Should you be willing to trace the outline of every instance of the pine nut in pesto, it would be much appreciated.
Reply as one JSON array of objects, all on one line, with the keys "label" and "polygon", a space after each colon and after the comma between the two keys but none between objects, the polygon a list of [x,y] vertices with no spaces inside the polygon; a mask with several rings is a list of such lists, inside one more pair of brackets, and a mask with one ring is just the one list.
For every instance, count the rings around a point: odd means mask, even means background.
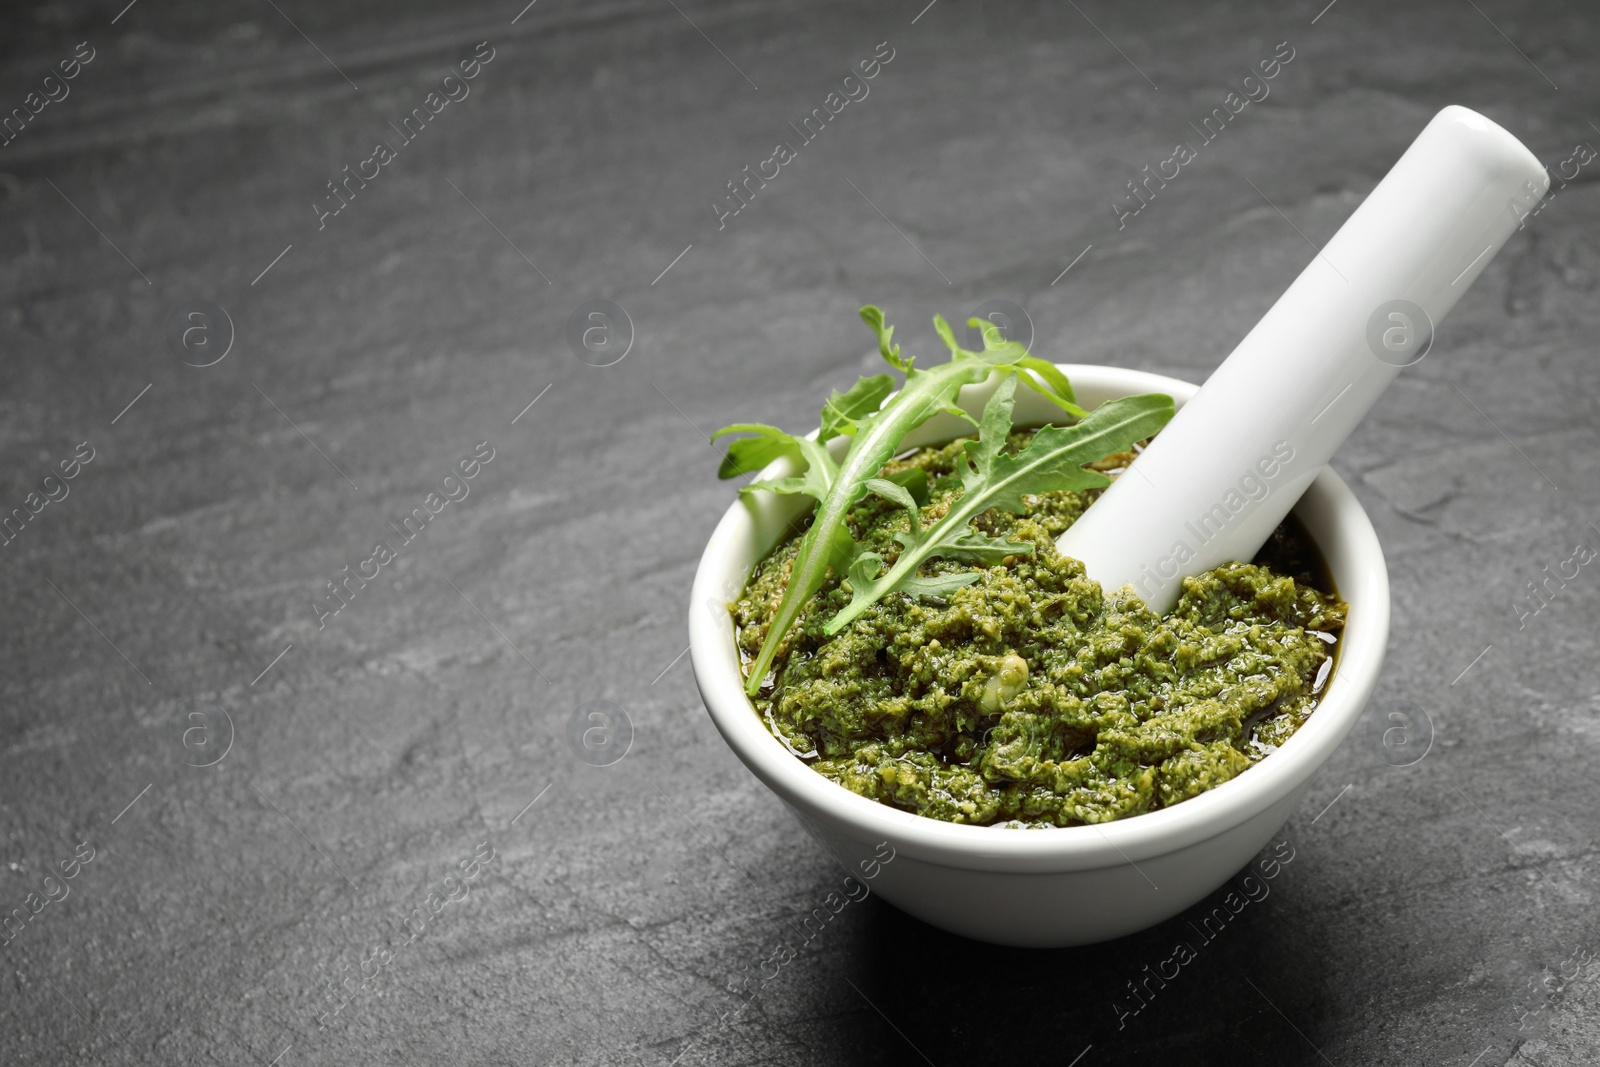
[{"label": "pine nut in pesto", "polygon": [[[1177,804],[1241,774],[1284,742],[1313,712],[1327,678],[1347,610],[1321,569],[1315,548],[1293,518],[1282,525],[1254,562],[1226,564],[1187,581],[1174,611],[1158,617],[1129,591],[1107,593],[1053,547],[1056,538],[1103,489],[1030,494],[1019,515],[990,509],[971,523],[980,534],[1033,545],[988,567],[936,558],[920,569],[930,579],[978,571],[977,581],[918,599],[896,591],[869,605],[832,637],[823,629],[853,598],[834,573],[803,605],[753,703],[770,730],[812,769],[858,794],[907,811],[950,822],[1011,827],[1066,826],[1105,822]],[[747,670],[762,648],[797,551],[799,535],[780,544],[760,562],[732,611]],[[956,464],[966,458],[964,439],[900,456],[883,467],[881,477],[902,483],[916,470],[928,478],[919,517],[925,527],[943,515],[963,491]],[[892,566],[909,523],[908,510],[881,496],[868,494],[853,507],[846,519],[854,541]],[[1132,461],[1133,453],[1119,453],[1089,466],[1114,475]],[[1032,431],[1014,431],[1006,449],[1024,446]]]}]

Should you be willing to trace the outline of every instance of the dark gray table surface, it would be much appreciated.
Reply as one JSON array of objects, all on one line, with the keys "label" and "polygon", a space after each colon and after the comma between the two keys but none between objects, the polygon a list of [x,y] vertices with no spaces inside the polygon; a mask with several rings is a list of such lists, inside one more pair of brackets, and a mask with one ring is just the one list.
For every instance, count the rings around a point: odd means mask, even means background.
[{"label": "dark gray table surface", "polygon": [[[0,914],[12,916],[1,950],[0,1063],[667,1064],[800,1063],[1593,1064],[1600,1056],[1600,928],[1596,921],[1600,576],[1587,565],[1537,613],[1517,610],[1529,583],[1585,545],[1600,548],[1595,369],[1600,206],[1591,162],[1529,219],[1336,458],[1384,541],[1394,590],[1392,639],[1372,713],[1408,713],[1426,756],[1401,768],[1362,725],[1326,767],[1281,835],[1295,855],[1271,890],[1138,1012],[1118,1019],[1126,982],[1169,953],[1185,919],[1107,945],[1050,952],[994,948],[935,931],[875,898],[846,910],[739,1014],[729,986],[834,886],[839,873],[729,751],[701,707],[685,657],[688,585],[709,529],[730,500],[705,432],[738,419],[805,427],[821,396],[871,364],[857,306],[881,303],[914,351],[937,350],[928,319],[1003,298],[1027,308],[1040,355],[1204,379],[1442,105],[1467,104],[1509,127],[1554,170],[1600,136],[1597,15],[1589,3],[1299,1],[1293,4],[811,4],[548,0],[461,4],[110,1],[8,8],[0,18],[0,114],[57,94],[0,146],[0,508],[38,510],[0,550],[6,624],[0,632]],[[1111,204],[1284,41],[1294,57],[1218,139],[1120,230]],[[735,217],[712,206],[883,42],[891,62]],[[495,458],[335,616],[314,605],[483,441]],[[578,360],[566,339],[569,315],[596,298],[625,308],[634,334],[625,360],[600,368]],[[626,709],[632,748],[610,767],[581,763],[565,740],[574,709],[598,699]],[[334,216],[327,183],[362,168],[382,139],[395,154]],[[457,95],[407,144],[391,126],[448,86]],[[373,949],[417,908],[426,926],[385,961]],[[469,84],[443,80],[483,42],[490,58]],[[44,478],[76,453],[93,456],[69,483]],[[93,56],[68,83],[44,79],[75,53]],[[470,882],[445,881],[461,861],[492,851]]]}]

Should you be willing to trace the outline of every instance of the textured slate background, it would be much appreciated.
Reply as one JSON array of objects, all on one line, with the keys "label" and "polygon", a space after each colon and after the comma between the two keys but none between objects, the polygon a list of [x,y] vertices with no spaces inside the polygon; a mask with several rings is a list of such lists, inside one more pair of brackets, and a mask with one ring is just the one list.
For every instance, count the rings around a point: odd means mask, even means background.
[{"label": "textured slate background", "polygon": [[[1426,757],[1394,768],[1363,727],[1335,756],[1281,836],[1296,852],[1271,889],[1120,1030],[1112,999],[1185,934],[1184,919],[1110,945],[1057,953],[995,949],[930,930],[875,899],[851,906],[736,1018],[728,984],[774,952],[789,916],[816,907],[840,876],[726,748],[702,712],[682,651],[691,569],[731,489],[717,482],[703,432],[737,418],[805,426],[823,389],[850,382],[870,342],[853,309],[880,302],[915,349],[930,350],[929,317],[1004,297],[1032,314],[1041,355],[1204,378],[1441,106],[1461,102],[1503,122],[1553,167],[1599,135],[1593,6],[1577,3],[1022,4],[835,5],[627,0],[430,4],[116,1],[9,8],[0,19],[0,109],[14,108],[83,40],[96,57],[0,154],[0,507],[13,508],[85,440],[96,458],[1,552],[0,913],[21,907],[81,841],[95,857],[1,949],[0,1062],[49,1063],[936,1063],[1589,1064],[1600,1046],[1600,939],[1595,920],[1600,683],[1592,567],[1520,630],[1514,606],[1526,581],[1600,537],[1594,366],[1599,208],[1591,164],[1513,239],[1337,458],[1389,551],[1395,628],[1374,711],[1411,710]],[[311,603],[482,440],[497,452],[470,490],[322,630]],[[1119,232],[1108,204],[1285,40],[1296,58],[1197,161]],[[496,52],[470,89],[319,232],[312,202],[485,39]],[[720,232],[710,204],[884,40],[896,51],[869,89]],[[498,857],[364,988],[358,977],[388,919],[418,907],[485,840]],[[591,298],[618,302],[636,329],[627,359],[602,369],[578,361],[564,339],[568,314]],[[228,357],[204,370],[180,363],[165,338],[170,313],[193,299],[224,306],[236,332]],[[635,732],[627,757],[607,768],[580,763],[564,740],[573,709],[593,699],[624,707]],[[322,1026],[334,981],[360,990]]]}]

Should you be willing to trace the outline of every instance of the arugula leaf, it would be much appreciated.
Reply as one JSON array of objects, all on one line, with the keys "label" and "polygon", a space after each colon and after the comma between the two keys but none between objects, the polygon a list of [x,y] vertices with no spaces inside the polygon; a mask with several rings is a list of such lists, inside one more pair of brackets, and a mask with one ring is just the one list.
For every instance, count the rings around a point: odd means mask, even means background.
[{"label": "arugula leaf", "polygon": [[[1001,340],[991,330],[982,353],[961,349],[944,318],[935,317],[935,326],[951,351],[951,360],[925,370],[915,367],[913,357],[903,356],[880,309],[869,305],[860,310],[861,319],[876,333],[882,358],[906,376],[901,390],[888,396],[888,376],[861,379],[845,394],[831,394],[815,441],[760,424],[736,424],[718,431],[713,440],[729,432],[754,435],[733,442],[718,472],[724,478],[754,470],[786,456],[807,463],[802,473],[749,486],[742,490],[806,494],[818,500],[812,523],[800,539],[784,593],[770,621],[763,643],[747,674],[746,692],[755,696],[805,604],[823,587],[829,573],[850,577],[854,588],[876,587],[881,581],[916,595],[941,595],[975,579],[958,576],[922,577],[897,563],[883,579],[874,578],[881,565],[852,540],[845,519],[866,492],[877,491],[900,504],[926,497],[926,472],[904,472],[891,480],[878,478],[879,471],[900,450],[904,436],[939,412],[951,412],[976,425],[955,403],[962,387],[982,382],[997,372],[1006,376],[1005,424],[984,434],[1004,442],[1017,377],[1071,414],[1082,415],[1063,376],[1017,344]],[[921,553],[992,562],[1019,550],[1018,546],[990,539],[967,527],[950,534],[944,520],[925,532],[918,523],[916,537],[933,538],[938,552],[925,552],[922,539],[907,545],[901,559]],[[842,460],[835,462],[824,443],[831,436],[849,436],[850,442]],[[1109,449],[1069,464],[1074,468],[1117,449]],[[989,465],[997,472],[1002,464],[997,459]],[[845,611],[859,611],[854,602]]]},{"label": "arugula leaf", "polygon": [[[906,509],[910,524],[910,532],[895,535],[895,539],[905,548],[913,547],[922,536],[919,502],[902,486],[888,480],[874,478],[866,482],[868,490]],[[944,597],[955,590],[978,580],[980,574],[974,570],[969,572],[928,577],[912,574],[900,586],[902,591],[916,597],[935,596]],[[876,552],[861,552],[851,565],[848,575],[852,588],[873,583],[884,560]],[[1006,382],[1014,388],[1014,378]]]},{"label": "arugula leaf", "polygon": [[822,409],[817,441],[825,441],[835,436],[856,434],[862,418],[876,412],[894,389],[894,381],[888,374],[860,378],[846,393],[832,392]]},{"label": "arugula leaf", "polygon": [[1037,392],[1075,418],[1084,418],[1088,412],[1076,404],[1075,394],[1065,374],[1054,364],[1042,359],[1030,356],[1020,361],[1019,365],[1037,375],[1049,387],[1048,391],[1036,388]]},{"label": "arugula leaf", "polygon": [[888,374],[861,378],[844,394],[834,390],[822,408],[820,428],[815,440],[795,436],[767,424],[741,423],[721,428],[710,436],[712,442],[728,434],[745,433],[755,435],[731,442],[719,466],[718,478],[727,479],[762,469],[779,458],[798,455],[807,461],[807,470],[800,476],[754,483],[741,489],[741,493],[760,488],[782,493],[806,491],[820,500],[838,466],[822,443],[836,436],[856,434],[863,418],[875,412],[893,390],[894,382]]},{"label": "arugula leaf", "polygon": [[1033,372],[1039,378],[1024,377],[1022,381],[1047,400],[1074,418],[1083,418],[1089,413],[1077,404],[1074,392],[1066,376],[1052,363],[1030,355],[1027,349],[1018,342],[1004,339],[1002,332],[991,323],[973,316],[966,321],[968,326],[979,330],[985,347],[983,352],[971,352],[961,347],[949,325],[941,317],[935,316],[935,327],[941,338],[951,350],[953,356],[966,355],[999,365],[1014,365]]},{"label": "arugula leaf", "polygon": [[912,357],[902,358],[900,354],[900,346],[896,344],[891,345],[893,327],[886,326],[882,310],[869,304],[860,310],[860,316],[865,323],[875,331],[879,341],[880,353],[890,365],[903,372],[909,372],[912,368]]},{"label": "arugula leaf", "polygon": [[883,478],[870,478],[865,483],[867,490],[900,506],[908,511],[913,531],[920,530],[920,506],[906,487],[896,482]]},{"label": "arugula leaf", "polygon": [[946,558],[990,566],[1009,556],[1030,554],[1034,546],[988,537],[971,526],[971,521],[992,507],[1019,514],[1026,509],[1024,496],[1051,491],[1085,489],[1109,485],[1107,476],[1087,469],[1082,465],[1123,450],[1158,431],[1174,414],[1174,401],[1157,393],[1106,402],[1070,428],[1047,426],[1037,432],[1026,448],[1011,456],[1002,452],[1011,420],[1016,379],[1003,380],[984,408],[979,438],[964,445],[969,463],[959,467],[963,491],[940,520],[924,530],[915,503],[904,489],[876,479],[867,487],[908,509],[910,529],[894,536],[903,548],[895,564],[879,576],[882,560],[873,553],[860,553],[849,570],[852,601],[824,626],[824,633],[834,635],[887,593],[897,590],[911,596],[944,595],[981,577],[977,571],[931,577],[918,575],[918,568],[932,558]]},{"label": "arugula leaf", "polygon": [[765,424],[749,423],[738,423],[721,428],[711,435],[710,441],[714,442],[721,437],[733,433],[751,433],[757,435],[750,438],[742,438],[731,442],[719,465],[718,474],[719,479],[727,479],[762,469],[777,459],[799,452],[798,439],[783,430]]},{"label": "arugula leaf", "polygon": [[839,468],[826,446],[817,440],[806,438],[795,438],[795,443],[806,462],[805,470],[801,474],[777,479],[756,481],[740,489],[741,495],[763,490],[784,494],[798,493],[810,496],[819,503],[825,499],[832,485]]},{"label": "arugula leaf", "polygon": [[920,505],[925,505],[929,498],[929,484],[927,472],[920,468],[912,468],[889,475],[887,480],[907,490],[911,496]]},{"label": "arugula leaf", "polygon": [[[977,571],[964,571],[933,576],[909,575],[900,580],[898,588],[907,595],[920,599],[931,597],[946,598],[956,590],[976,582],[982,575]],[[865,552],[858,556],[847,574],[854,588],[869,587],[874,581],[883,561],[877,553]]]},{"label": "arugula leaf", "polygon": [[1018,342],[1005,339],[1002,332],[992,324],[976,318],[969,318],[968,325],[980,329],[980,335],[984,343],[984,349],[978,353],[962,347],[956,339],[952,329],[941,315],[934,318],[936,332],[951,350],[953,358],[963,355],[978,358],[996,365],[1007,365],[1019,363],[1023,360],[1030,358],[1025,347]]}]

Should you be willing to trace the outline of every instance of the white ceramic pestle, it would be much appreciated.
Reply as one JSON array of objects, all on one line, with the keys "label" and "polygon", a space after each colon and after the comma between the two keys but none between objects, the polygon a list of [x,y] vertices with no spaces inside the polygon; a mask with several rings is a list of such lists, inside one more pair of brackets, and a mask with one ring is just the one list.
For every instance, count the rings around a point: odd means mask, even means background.
[{"label": "white ceramic pestle", "polygon": [[1229,561],[1250,559],[1398,373],[1427,354],[1436,327],[1549,186],[1548,176],[1535,156],[1506,130],[1469,109],[1452,105],[1438,113],[1344,225],[1145,451],[1057,541],[1058,550],[1085,563],[1088,575],[1110,591],[1130,583],[1151,608],[1164,613],[1175,604],[1182,579]]}]

